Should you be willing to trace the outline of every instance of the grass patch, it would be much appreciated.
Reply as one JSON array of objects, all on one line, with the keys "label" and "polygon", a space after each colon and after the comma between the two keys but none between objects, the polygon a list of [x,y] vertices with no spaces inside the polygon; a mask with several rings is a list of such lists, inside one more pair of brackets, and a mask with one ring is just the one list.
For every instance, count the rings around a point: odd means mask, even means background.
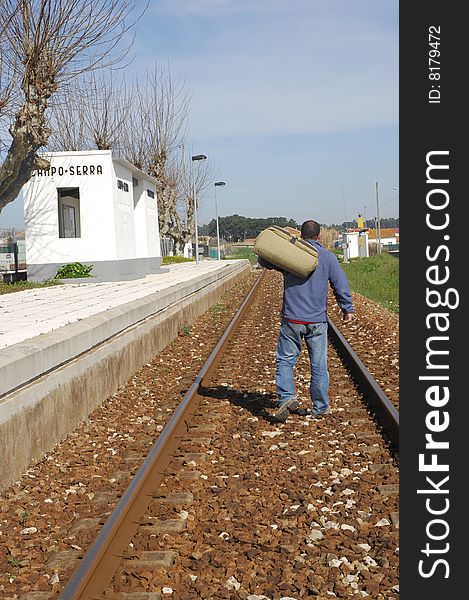
[{"label": "grass patch", "polygon": [[60,281],[47,280],[43,282],[37,282],[21,281],[9,283],[0,282],[0,295],[3,294],[16,292],[28,289],[37,288],[48,287],[61,284]]},{"label": "grass patch", "polygon": [[164,256],[166,257],[162,257],[161,265],[168,265],[172,264],[190,262],[194,262],[194,259],[187,258],[182,256]]},{"label": "grass patch", "polygon": [[226,255],[224,258],[227,259],[248,259],[252,265],[257,264],[257,256],[254,252],[252,247],[242,247],[237,249],[231,254]]},{"label": "grass patch", "polygon": [[185,324],[181,327],[181,329],[180,334],[186,336],[191,336],[191,328],[189,325]]},{"label": "grass patch", "polygon": [[215,313],[219,313],[224,311],[225,310],[224,306],[218,303],[209,308],[210,312]]},{"label": "grass patch", "polygon": [[369,299],[378,303],[395,313],[399,313],[399,259],[385,253],[380,255],[359,259],[352,259],[351,263],[341,264],[349,280],[352,290],[361,294]]}]

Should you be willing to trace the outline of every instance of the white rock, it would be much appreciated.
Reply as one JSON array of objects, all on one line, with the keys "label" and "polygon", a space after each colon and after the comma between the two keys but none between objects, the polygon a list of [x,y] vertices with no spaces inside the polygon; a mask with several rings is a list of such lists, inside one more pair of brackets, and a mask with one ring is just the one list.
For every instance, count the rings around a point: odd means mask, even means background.
[{"label": "white rock", "polygon": [[338,525],[337,522],[332,521],[328,521],[324,524],[324,528],[327,529],[338,529]]},{"label": "white rock", "polygon": [[226,532],[221,532],[218,537],[222,539],[223,540],[225,540],[229,538],[230,536],[230,534]]},{"label": "white rock", "polygon": [[369,544],[365,543],[356,544],[358,545],[358,546],[367,552],[371,549],[371,546]]},{"label": "white rock", "polygon": [[275,437],[283,434],[283,432],[278,430],[274,430],[276,431],[264,431],[260,434],[266,437],[274,438]]},{"label": "white rock", "polygon": [[308,535],[307,540],[308,541],[314,541],[319,540],[323,538],[323,535],[321,531],[317,529],[313,529],[313,531],[312,529]]},{"label": "white rock", "polygon": [[241,586],[240,582],[237,581],[235,577],[232,576],[231,575],[225,583],[225,587],[230,590],[231,589],[238,590]]},{"label": "white rock", "polygon": [[396,585],[391,588],[393,592],[399,593],[399,585]]},{"label": "white rock", "polygon": [[342,524],[340,528],[343,530],[349,530],[354,532],[355,531],[356,531],[355,527],[352,526],[347,524]]},{"label": "white rock", "polygon": [[347,468],[343,468],[340,470],[340,474],[345,477],[350,475],[354,472],[353,471]]},{"label": "white rock", "polygon": [[59,576],[57,572],[54,572],[54,573],[49,582],[52,585],[59,582],[60,580]]},{"label": "white rock", "polygon": [[198,576],[190,574],[192,575],[189,576],[192,582],[195,582],[198,578]]},{"label": "white rock", "polygon": [[381,519],[375,524],[375,527],[389,526],[391,524],[389,520],[385,518]]},{"label": "white rock", "polygon": [[246,600],[270,600],[267,596],[263,595],[251,595],[247,596]]},{"label": "white rock", "polygon": [[363,560],[364,563],[368,566],[377,566],[377,562],[371,557],[369,556],[365,556]]},{"label": "white rock", "polygon": [[170,587],[163,587],[162,589],[162,593],[166,595],[170,595],[173,594],[173,589]]},{"label": "white rock", "polygon": [[340,495],[348,495],[355,494],[355,491],[351,489],[347,488],[346,489],[342,491]]},{"label": "white rock", "polygon": [[21,530],[20,533],[22,535],[26,535],[30,534],[35,533],[38,531],[36,527],[31,527]]}]

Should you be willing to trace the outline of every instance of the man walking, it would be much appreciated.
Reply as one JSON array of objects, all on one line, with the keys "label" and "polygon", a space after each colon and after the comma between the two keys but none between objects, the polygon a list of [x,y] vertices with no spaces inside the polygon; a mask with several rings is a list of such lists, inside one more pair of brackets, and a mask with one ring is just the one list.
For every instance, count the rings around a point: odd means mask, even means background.
[{"label": "man walking", "polygon": [[289,413],[299,408],[299,403],[295,394],[294,379],[294,367],[301,351],[303,338],[306,343],[309,355],[311,371],[310,394],[312,405],[310,414],[315,417],[322,417],[330,412],[328,393],[329,387],[329,375],[327,365],[327,295],[329,282],[343,315],[343,321],[347,323],[351,322],[354,309],[348,280],[335,255],[319,243],[320,227],[316,221],[308,220],[301,225],[301,237],[312,245],[318,252],[318,267],[306,278],[300,278],[287,271],[278,268],[262,258],[257,259],[261,267],[282,271],[284,276],[284,287],[281,328],[276,351],[276,387],[279,408],[275,416],[275,421],[284,422],[287,418]]}]

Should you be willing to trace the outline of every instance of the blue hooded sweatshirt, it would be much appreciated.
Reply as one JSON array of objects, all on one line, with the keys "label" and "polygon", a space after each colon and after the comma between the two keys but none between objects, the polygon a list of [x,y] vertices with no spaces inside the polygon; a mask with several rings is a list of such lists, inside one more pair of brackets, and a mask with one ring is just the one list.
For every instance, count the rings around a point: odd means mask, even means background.
[{"label": "blue hooded sweatshirt", "polygon": [[336,257],[332,252],[326,249],[316,240],[307,240],[318,252],[318,266],[307,278],[301,278],[279,268],[259,257],[257,262],[263,267],[280,271],[284,276],[284,288],[282,312],[282,316],[287,319],[305,322],[327,322],[327,297],[328,285],[330,284],[338,304],[342,311],[349,313],[354,311],[350,289],[347,278]]}]

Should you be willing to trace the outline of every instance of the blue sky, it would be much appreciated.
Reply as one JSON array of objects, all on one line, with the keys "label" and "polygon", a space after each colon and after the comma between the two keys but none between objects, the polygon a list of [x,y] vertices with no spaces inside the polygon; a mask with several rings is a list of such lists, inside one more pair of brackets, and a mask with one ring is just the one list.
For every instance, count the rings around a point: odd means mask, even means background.
[{"label": "blue sky", "polygon": [[[220,216],[238,214],[252,217],[285,216],[299,221],[312,217],[323,223],[338,223],[355,218],[362,211],[368,219],[376,215],[375,181],[379,182],[380,217],[398,217],[398,151],[398,1],[385,0],[152,0],[145,16],[138,25],[131,71],[142,72],[156,62],[169,67],[173,78],[182,78],[191,97],[187,145],[195,154],[204,153],[213,164],[216,179],[226,181],[226,187],[216,189]],[[199,222],[205,223],[215,216],[214,186],[200,199]],[[22,225],[22,209],[18,201],[0,213],[0,226]]]}]

